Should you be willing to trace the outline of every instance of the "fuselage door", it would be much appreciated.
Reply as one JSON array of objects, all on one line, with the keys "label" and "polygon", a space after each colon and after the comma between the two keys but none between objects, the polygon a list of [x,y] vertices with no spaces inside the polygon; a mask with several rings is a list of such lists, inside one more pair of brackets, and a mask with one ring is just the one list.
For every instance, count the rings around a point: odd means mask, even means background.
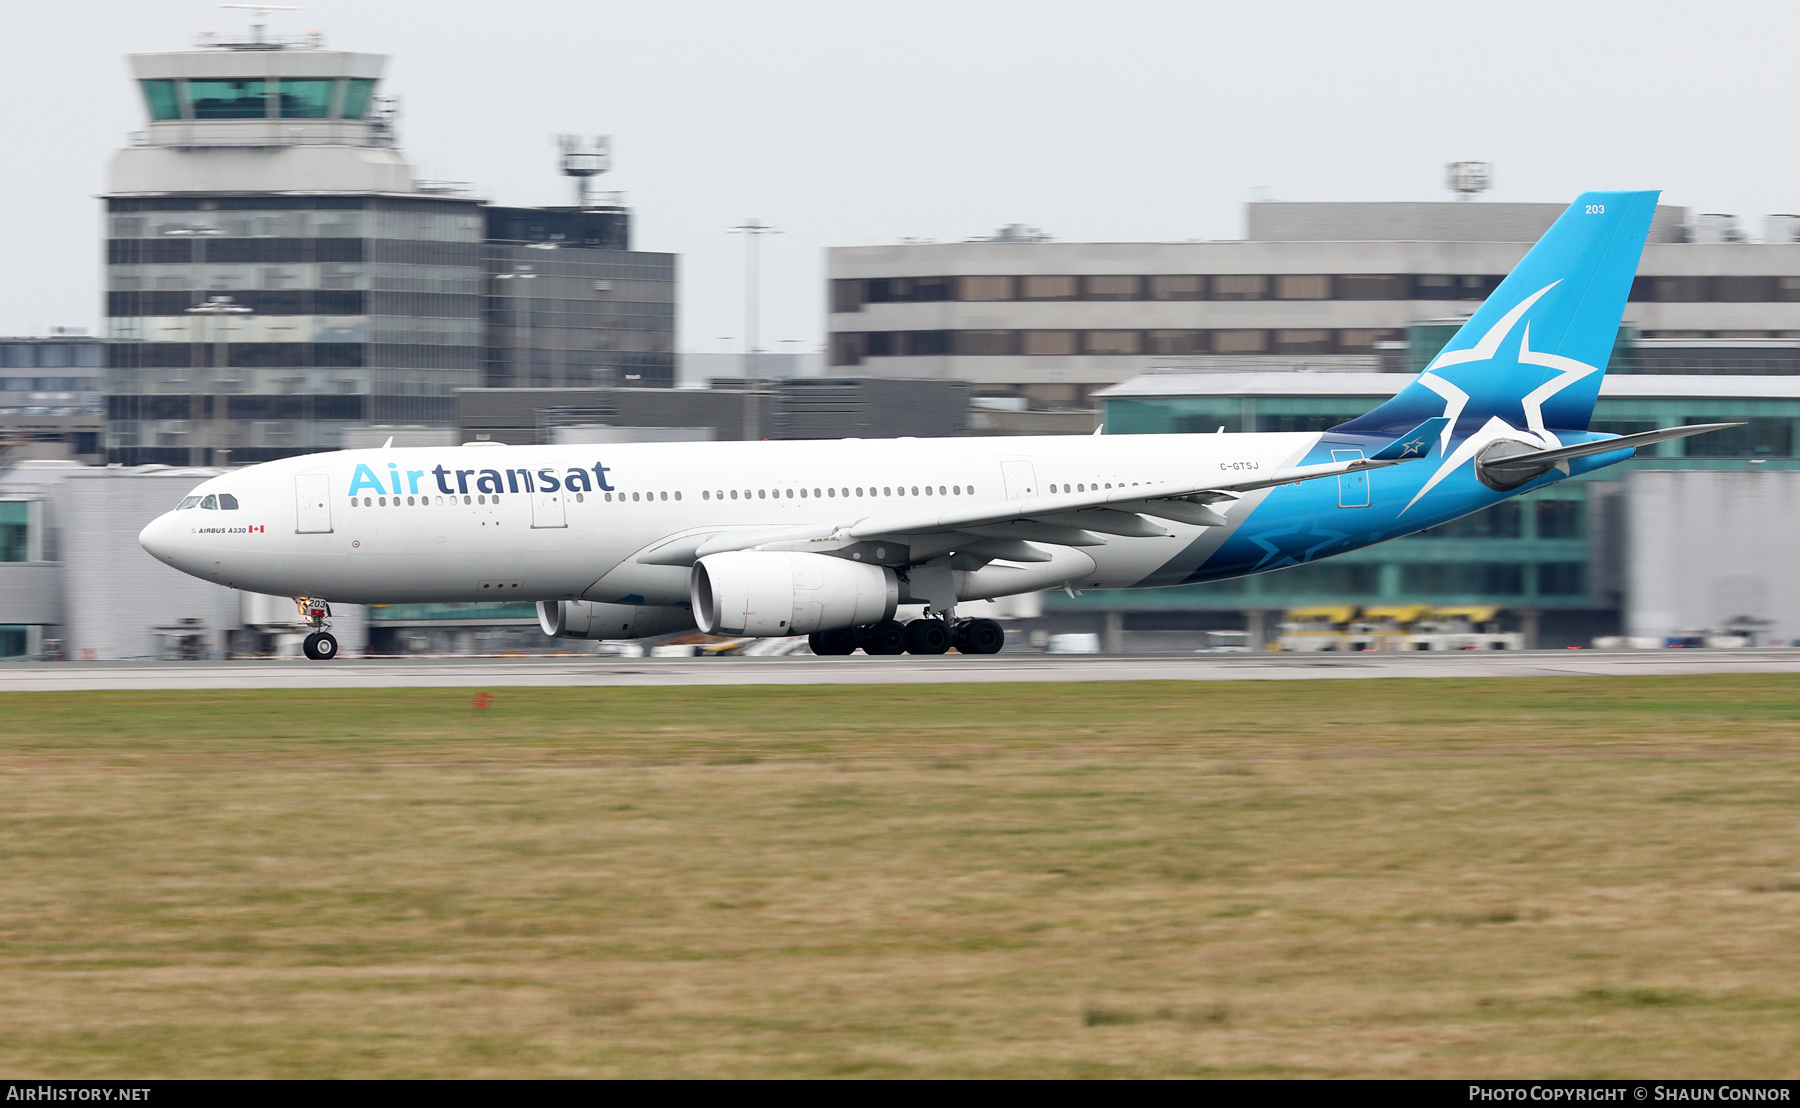
[{"label": "fuselage door", "polygon": [[559,490],[554,492],[536,491],[532,492],[532,528],[559,528],[566,527],[565,491]]},{"label": "fuselage door", "polygon": [[325,474],[304,474],[295,476],[295,494],[297,509],[297,522],[296,533],[329,533],[333,530],[329,505],[329,477]]},{"label": "fuselage door", "polygon": [[1002,466],[1008,500],[1026,499],[1036,495],[1036,485],[1033,464],[1028,461],[1003,461]]},{"label": "fuselage door", "polygon": [[[1371,494],[1367,470],[1358,470],[1338,475],[1338,502],[1340,508],[1370,507],[1371,503]],[[1333,462],[1343,462],[1364,459],[1364,453],[1358,449],[1341,449],[1332,451]]]}]

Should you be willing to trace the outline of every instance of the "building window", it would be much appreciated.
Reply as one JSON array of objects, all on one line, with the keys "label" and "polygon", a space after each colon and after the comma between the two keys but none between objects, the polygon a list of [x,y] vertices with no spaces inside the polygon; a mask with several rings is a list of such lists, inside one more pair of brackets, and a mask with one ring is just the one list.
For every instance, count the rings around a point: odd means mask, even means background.
[{"label": "building window", "polygon": [[1212,299],[1224,301],[1241,301],[1266,299],[1268,290],[1268,277],[1260,275],[1216,275],[1211,278]]},{"label": "building window", "polygon": [[1260,330],[1217,330],[1212,333],[1212,344],[1213,352],[1218,354],[1263,353],[1268,350],[1268,332]]},{"label": "building window", "polygon": [[278,110],[281,118],[314,119],[328,119],[335,81],[327,79],[281,79],[278,84]]},{"label": "building window", "polygon": [[830,337],[831,364],[837,366],[861,364],[864,357],[865,345],[865,334],[858,332],[833,332]]},{"label": "building window", "polygon": [[948,355],[950,348],[950,332],[938,330],[906,332],[906,353],[911,356],[920,357],[936,357]]},{"label": "building window", "polygon": [[1017,332],[1004,330],[969,330],[953,332],[952,352],[959,356],[983,356],[1012,355],[1017,353]]},{"label": "building window", "polygon": [[1707,300],[1706,277],[1652,277],[1637,279],[1634,283],[1632,298],[1657,302],[1702,302]]},{"label": "building window", "polygon": [[187,83],[194,119],[240,119],[263,118],[267,115],[265,83],[262,79],[246,80],[191,80]]},{"label": "building window", "polygon": [[1409,298],[1410,280],[1406,275],[1338,275],[1333,279],[1335,298],[1343,300],[1404,300]]},{"label": "building window", "polygon": [[1535,517],[1538,539],[1578,539],[1582,537],[1586,502],[1573,500],[1542,500],[1535,503]]},{"label": "building window", "polygon": [[1790,277],[1774,277],[1774,299],[1779,302],[1791,302],[1800,301],[1800,277]]},{"label": "building window", "polygon": [[1345,329],[1337,332],[1336,342],[1338,351],[1348,353],[1364,353],[1373,351],[1376,343],[1404,340],[1404,333],[1396,330]]},{"label": "building window", "polygon": [[1202,300],[1206,298],[1206,278],[1199,275],[1159,275],[1148,278],[1149,288],[1149,298],[1153,300]]},{"label": "building window", "polygon": [[1712,279],[1712,299],[1719,302],[1758,303],[1771,302],[1775,299],[1773,278],[1758,276],[1719,276]]},{"label": "building window", "polygon": [[1021,352],[1026,355],[1045,356],[1073,355],[1078,353],[1077,331],[1040,330],[1038,331],[1025,331],[1021,333]]},{"label": "building window", "polygon": [[1084,332],[1084,345],[1087,353],[1094,355],[1135,355],[1141,352],[1141,337],[1139,332],[1134,330],[1094,330]]},{"label": "building window", "polygon": [[176,120],[181,117],[180,106],[177,94],[175,81],[167,79],[141,80],[140,85],[144,95],[150,119],[154,121]]},{"label": "building window", "polygon": [[1079,293],[1079,280],[1074,276],[1033,275],[1020,278],[1020,298],[1027,300],[1072,300],[1077,298]]},{"label": "building window", "polygon": [[1495,539],[1515,539],[1523,536],[1523,510],[1519,501],[1509,500],[1420,532],[1419,537]]},{"label": "building window", "polygon": [[[1789,457],[1792,452],[1792,420],[1784,418],[1751,418],[1743,425],[1683,439],[1686,457]],[[1687,424],[1718,422],[1717,417],[1690,417],[1683,421]]]},{"label": "building window", "polygon": [[884,303],[939,302],[949,299],[950,279],[943,277],[920,277],[916,278],[897,278],[873,279],[863,282],[862,297],[867,303]]},{"label": "building window", "polygon": [[23,562],[29,559],[29,519],[30,503],[26,501],[0,502],[0,562]]},{"label": "building window", "polygon": [[1331,278],[1324,275],[1280,275],[1275,278],[1275,299],[1292,300],[1321,300],[1330,298],[1331,290]]},{"label": "building window", "polygon": [[835,312],[858,312],[862,310],[865,300],[865,284],[862,280],[846,279],[836,279],[831,282],[832,305],[831,310]]},{"label": "building window", "polygon": [[1097,275],[1084,278],[1084,297],[1088,300],[1111,301],[1130,301],[1139,299],[1141,280],[1136,276],[1112,275]]},{"label": "building window", "polygon": [[1402,566],[1402,590],[1414,596],[1488,596],[1507,597],[1524,595],[1524,565],[1515,563],[1461,562],[1410,564]]},{"label": "building window", "polygon": [[1585,593],[1586,564],[1578,562],[1563,562],[1559,563],[1542,563],[1537,566],[1538,586],[1537,591],[1540,596],[1578,596]]},{"label": "building window", "polygon": [[1003,301],[1015,299],[1014,277],[982,275],[958,277],[957,299],[965,301]]},{"label": "building window", "polygon": [[365,117],[372,101],[374,87],[377,82],[373,79],[349,79],[347,84],[342,115],[344,119],[361,119]]},{"label": "building window", "polygon": [[[1236,434],[1242,430],[1242,415],[1223,415],[1191,414],[1176,416],[1173,423],[1173,432],[1184,434],[1216,433],[1221,431],[1228,434]],[[1078,486],[1076,491],[1086,491],[1082,487]]]},{"label": "building window", "polygon": [[1206,332],[1197,330],[1152,330],[1145,333],[1146,353],[1154,355],[1194,355],[1207,353]]},{"label": "building window", "polygon": [[1335,597],[1376,594],[1379,589],[1380,566],[1375,564],[1328,561],[1284,568],[1271,573],[1263,589],[1285,596],[1322,595]]},{"label": "building window", "polygon": [[[1335,413],[1301,414],[1258,414],[1256,421],[1257,431],[1268,433],[1309,432],[1324,431],[1355,418],[1364,412],[1339,412]],[[1229,424],[1228,420],[1204,416],[1200,416],[1197,425],[1201,431],[1211,431],[1221,424]]]},{"label": "building window", "polygon": [[1417,276],[1414,281],[1415,298],[1423,300],[1440,300],[1457,298],[1457,285],[1455,277],[1446,275],[1428,274]]},{"label": "building window", "polygon": [[1333,349],[1333,332],[1328,330],[1304,329],[1283,329],[1274,331],[1274,348],[1277,353],[1288,354],[1324,354],[1331,353]]}]

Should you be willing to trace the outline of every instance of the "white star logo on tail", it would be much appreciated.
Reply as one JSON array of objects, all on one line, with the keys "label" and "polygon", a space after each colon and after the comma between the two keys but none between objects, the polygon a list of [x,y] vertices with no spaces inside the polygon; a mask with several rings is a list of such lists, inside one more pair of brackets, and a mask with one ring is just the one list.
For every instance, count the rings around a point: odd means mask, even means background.
[{"label": "white star logo on tail", "polygon": [[[1527,394],[1520,402],[1527,428],[1517,429],[1495,415],[1451,453],[1408,504],[1401,515],[1460,465],[1474,458],[1487,444],[1502,438],[1526,438],[1548,449],[1562,445],[1559,438],[1543,425],[1542,404],[1578,380],[1600,371],[1600,367],[1557,355],[1529,350],[1530,324],[1526,322],[1516,360],[1517,364],[1534,365],[1556,370],[1558,375]],[[1527,311],[1559,282],[1552,282],[1519,303],[1492,326],[1472,348],[1439,353],[1417,381],[1445,398],[1444,416],[1449,419],[1440,436],[1441,447],[1447,451],[1455,425],[1470,400],[1468,392],[1438,375],[1438,371],[1457,365],[1495,361],[1505,340]],[[1566,463],[1558,464],[1567,473]]]}]

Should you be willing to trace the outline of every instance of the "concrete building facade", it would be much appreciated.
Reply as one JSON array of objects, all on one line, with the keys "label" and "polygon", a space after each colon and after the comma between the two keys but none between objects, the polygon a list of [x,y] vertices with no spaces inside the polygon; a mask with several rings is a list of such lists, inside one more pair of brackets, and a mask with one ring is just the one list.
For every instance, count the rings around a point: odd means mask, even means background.
[{"label": "concrete building facade", "polygon": [[[1092,392],[1137,376],[1153,357],[1353,359],[1378,367],[1384,351],[1405,350],[1408,329],[1421,321],[1468,316],[1563,210],[1563,204],[1476,204],[1250,204],[1245,239],[1238,241],[1147,243],[978,242],[834,248],[828,252],[830,358],[834,372],[968,380],[983,394],[1022,394],[1047,404],[1085,407]],[[1624,320],[1641,341],[1778,343],[1800,341],[1800,242],[1697,241],[1738,238],[1666,205],[1658,210]],[[1664,359],[1679,371],[1683,350]]]}]

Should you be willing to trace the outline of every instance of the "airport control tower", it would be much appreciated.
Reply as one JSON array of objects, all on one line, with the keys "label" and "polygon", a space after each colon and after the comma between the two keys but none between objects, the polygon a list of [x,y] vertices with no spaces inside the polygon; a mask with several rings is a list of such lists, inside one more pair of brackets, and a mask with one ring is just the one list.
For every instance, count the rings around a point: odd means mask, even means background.
[{"label": "airport control tower", "polygon": [[318,32],[281,38],[262,25],[238,36],[203,35],[192,50],[129,57],[147,123],[114,158],[107,192],[108,460],[130,464],[246,464],[341,446],[346,429],[371,425],[453,427],[456,389],[489,384],[657,383],[673,376],[674,257],[629,250],[629,214],[621,203],[585,203],[572,209],[494,208],[458,185],[422,182],[397,144],[395,102],[383,95],[384,56],[327,49]]},{"label": "airport control tower", "polygon": [[453,420],[453,389],[481,383],[484,218],[476,198],[422,185],[396,144],[393,105],[382,97],[383,56],[328,50],[317,33],[281,39],[259,25],[239,39],[204,34],[194,50],[130,56],[148,125],[113,159],[108,194],[109,459],[177,464],[244,464],[336,446],[343,428],[372,422],[444,426]]}]

